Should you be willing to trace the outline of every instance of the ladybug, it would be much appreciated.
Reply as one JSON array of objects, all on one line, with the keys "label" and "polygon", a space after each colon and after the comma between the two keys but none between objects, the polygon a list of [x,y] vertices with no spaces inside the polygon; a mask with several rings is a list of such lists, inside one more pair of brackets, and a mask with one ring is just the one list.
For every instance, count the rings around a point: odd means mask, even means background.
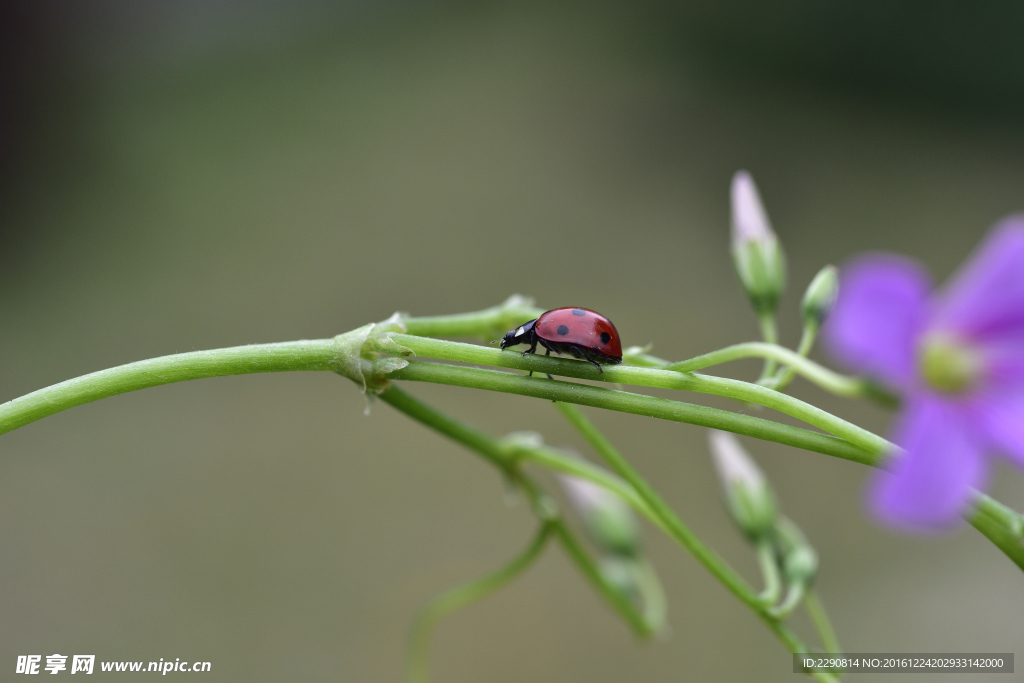
[{"label": "ladybug", "polygon": [[500,349],[524,343],[530,347],[524,353],[535,353],[538,343],[547,350],[546,356],[553,351],[558,354],[566,353],[594,364],[601,371],[601,364],[619,364],[622,360],[622,349],[618,332],[610,320],[595,311],[583,308],[558,308],[546,312],[537,318],[505,334],[500,341]]}]

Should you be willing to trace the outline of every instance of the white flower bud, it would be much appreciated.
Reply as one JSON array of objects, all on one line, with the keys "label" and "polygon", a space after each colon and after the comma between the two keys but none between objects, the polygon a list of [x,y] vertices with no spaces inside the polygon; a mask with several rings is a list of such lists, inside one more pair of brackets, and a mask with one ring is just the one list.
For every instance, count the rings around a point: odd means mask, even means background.
[{"label": "white flower bud", "polygon": [[754,181],[746,171],[739,171],[734,175],[731,190],[731,248],[735,265],[741,282],[757,312],[770,312],[774,310],[785,288],[786,271],[784,254],[772,229]]},{"label": "white flower bud", "polygon": [[594,542],[603,549],[616,555],[633,556],[637,554],[639,549],[639,531],[634,515],[626,502],[606,489],[581,478],[569,476],[558,476],[571,503],[578,513]]}]

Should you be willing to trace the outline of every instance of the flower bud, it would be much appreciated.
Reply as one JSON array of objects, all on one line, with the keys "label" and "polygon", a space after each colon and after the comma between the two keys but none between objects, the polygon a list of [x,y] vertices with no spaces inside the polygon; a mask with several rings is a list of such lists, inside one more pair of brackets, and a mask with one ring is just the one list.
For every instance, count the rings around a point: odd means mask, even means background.
[{"label": "flower bud", "polygon": [[818,567],[818,555],[797,525],[785,517],[780,517],[775,527],[774,541],[781,563],[784,581],[789,585],[797,584],[808,585],[813,581]]},{"label": "flower bud", "polygon": [[639,553],[639,530],[634,516],[628,505],[622,499],[605,489],[589,481],[577,477],[567,476],[559,477],[569,499],[581,518],[587,531],[595,543],[603,550],[616,555],[633,557]]},{"label": "flower bud", "polygon": [[631,602],[635,603],[639,601],[641,597],[640,587],[635,566],[635,559],[616,556],[606,556],[599,561],[599,570],[602,577],[609,585]]},{"label": "flower bud", "polygon": [[773,313],[785,287],[786,272],[784,254],[776,236],[772,230],[753,179],[746,171],[739,171],[734,175],[731,190],[731,249],[739,278],[755,309],[760,313]]},{"label": "flower bud", "polygon": [[709,445],[725,494],[726,505],[733,519],[744,533],[752,539],[761,538],[773,528],[777,514],[777,509],[773,493],[764,476],[752,459],[744,450],[734,435],[712,429],[709,434]]},{"label": "flower bud", "polygon": [[827,317],[835,303],[838,293],[838,272],[835,266],[829,265],[821,269],[813,279],[805,292],[802,303],[802,310],[805,325],[819,327]]},{"label": "flower bud", "polygon": [[659,578],[652,565],[642,558],[617,556],[612,555],[600,559],[599,570],[602,577],[611,587],[628,601],[641,610],[644,621],[652,633],[663,633],[667,622],[667,606],[664,591]]}]

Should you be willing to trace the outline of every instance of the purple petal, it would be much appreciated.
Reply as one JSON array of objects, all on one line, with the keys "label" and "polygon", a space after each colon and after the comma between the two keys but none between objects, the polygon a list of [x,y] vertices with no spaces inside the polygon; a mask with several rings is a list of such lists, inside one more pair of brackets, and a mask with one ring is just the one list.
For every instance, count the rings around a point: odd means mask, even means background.
[{"label": "purple petal", "polygon": [[1024,214],[1005,219],[992,230],[982,244],[944,289],[936,320],[936,326],[979,340],[1006,335],[1024,335]]},{"label": "purple petal", "polygon": [[1024,387],[1018,387],[1016,393],[1001,395],[991,395],[980,397],[972,403],[976,421],[988,436],[992,448],[1007,456],[1018,466],[1024,468]]},{"label": "purple petal", "polygon": [[872,512],[885,524],[911,531],[937,531],[952,526],[958,521],[959,515],[970,503],[973,488],[983,485],[988,469],[978,438],[969,428],[969,415],[964,414],[964,408],[929,395],[916,395],[911,400],[898,428],[896,442],[906,450],[892,460],[887,471],[876,474],[869,491],[869,505]]},{"label": "purple petal", "polygon": [[855,370],[875,376],[897,387],[907,387],[915,375],[915,348],[917,338],[924,323],[930,282],[926,273],[913,261],[890,255],[872,255],[855,260],[840,271],[839,295],[825,328],[826,341],[837,358]]},{"label": "purple petal", "polygon": [[1001,334],[995,338],[986,339],[974,345],[984,359],[985,372],[984,379],[985,386],[1014,391],[1024,387],[1024,330],[1018,334]]}]

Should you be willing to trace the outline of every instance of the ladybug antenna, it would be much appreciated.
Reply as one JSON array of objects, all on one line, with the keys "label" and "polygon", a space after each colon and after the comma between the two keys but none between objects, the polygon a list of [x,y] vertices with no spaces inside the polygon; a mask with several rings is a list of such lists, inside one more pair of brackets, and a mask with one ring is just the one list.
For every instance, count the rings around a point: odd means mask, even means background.
[{"label": "ladybug antenna", "polygon": [[497,339],[496,340],[492,340],[492,341],[488,343],[491,345],[493,345],[499,342],[500,340],[501,339]]}]

